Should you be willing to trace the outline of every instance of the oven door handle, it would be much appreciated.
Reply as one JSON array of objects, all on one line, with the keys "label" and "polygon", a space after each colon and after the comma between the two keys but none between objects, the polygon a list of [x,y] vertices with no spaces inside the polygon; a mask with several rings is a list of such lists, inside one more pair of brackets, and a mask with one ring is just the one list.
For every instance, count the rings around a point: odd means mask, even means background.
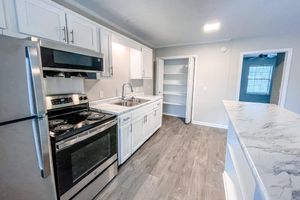
[{"label": "oven door handle", "polygon": [[86,131],[70,138],[68,138],[57,143],[56,146],[56,151],[60,151],[80,142],[101,133],[106,130],[117,124],[117,119],[116,119],[109,121],[99,126],[88,131]]}]

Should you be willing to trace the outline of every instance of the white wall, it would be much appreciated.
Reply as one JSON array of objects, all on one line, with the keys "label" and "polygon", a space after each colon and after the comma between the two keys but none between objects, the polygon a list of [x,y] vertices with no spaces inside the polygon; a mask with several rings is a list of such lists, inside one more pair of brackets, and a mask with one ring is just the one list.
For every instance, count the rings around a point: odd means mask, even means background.
[{"label": "white wall", "polygon": [[[233,40],[232,41],[201,45],[194,45],[178,47],[173,47],[156,49],[156,57],[187,55],[198,55],[198,61],[195,72],[196,74],[196,91],[194,95],[195,100],[194,115],[194,121],[223,125],[227,125],[226,115],[223,107],[222,100],[226,99],[230,99],[234,100],[236,96],[239,73],[240,56],[241,52],[285,48],[293,48],[293,53],[291,70],[286,102],[285,107],[295,112],[300,113],[300,91],[299,87],[300,83],[300,35],[288,35],[284,36],[262,37],[257,38]],[[221,49],[222,47],[226,47],[227,51],[222,53]]]}]

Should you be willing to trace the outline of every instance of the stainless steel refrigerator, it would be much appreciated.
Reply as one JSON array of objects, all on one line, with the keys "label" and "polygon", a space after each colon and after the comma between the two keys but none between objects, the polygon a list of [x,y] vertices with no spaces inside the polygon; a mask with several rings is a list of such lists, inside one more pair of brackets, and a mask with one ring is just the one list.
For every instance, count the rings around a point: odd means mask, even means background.
[{"label": "stainless steel refrigerator", "polygon": [[0,36],[0,199],[19,200],[32,200],[36,199],[43,200],[47,200],[56,199],[54,180],[50,164],[51,156],[48,126],[43,90],[40,51],[38,44],[27,39],[18,39],[4,36]]}]

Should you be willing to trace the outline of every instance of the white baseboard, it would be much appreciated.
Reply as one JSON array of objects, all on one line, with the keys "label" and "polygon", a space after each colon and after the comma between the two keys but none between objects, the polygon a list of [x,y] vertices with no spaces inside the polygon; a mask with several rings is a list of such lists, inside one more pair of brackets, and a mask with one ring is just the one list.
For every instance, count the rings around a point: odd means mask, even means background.
[{"label": "white baseboard", "polygon": [[228,126],[226,125],[212,123],[204,122],[193,120],[192,119],[192,124],[194,124],[198,125],[211,127],[224,129],[228,129]]},{"label": "white baseboard", "polygon": [[185,118],[179,115],[168,113],[163,113],[163,115],[165,115],[174,117]]}]

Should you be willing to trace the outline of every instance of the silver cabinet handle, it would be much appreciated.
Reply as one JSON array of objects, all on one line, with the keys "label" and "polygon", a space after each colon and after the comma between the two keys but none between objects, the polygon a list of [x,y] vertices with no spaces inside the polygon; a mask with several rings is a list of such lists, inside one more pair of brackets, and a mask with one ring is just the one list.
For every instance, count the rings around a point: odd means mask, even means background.
[{"label": "silver cabinet handle", "polygon": [[130,117],[126,117],[128,118],[123,119],[123,122],[125,122],[130,119]]},{"label": "silver cabinet handle", "polygon": [[63,39],[66,43],[67,41],[66,33],[66,29],[65,25],[62,29],[63,33]]},{"label": "silver cabinet handle", "polygon": [[74,30],[73,30],[69,33],[71,33],[71,41],[70,42],[74,44]]},{"label": "silver cabinet handle", "polygon": [[113,66],[111,66],[110,69],[110,75],[113,76]]}]

